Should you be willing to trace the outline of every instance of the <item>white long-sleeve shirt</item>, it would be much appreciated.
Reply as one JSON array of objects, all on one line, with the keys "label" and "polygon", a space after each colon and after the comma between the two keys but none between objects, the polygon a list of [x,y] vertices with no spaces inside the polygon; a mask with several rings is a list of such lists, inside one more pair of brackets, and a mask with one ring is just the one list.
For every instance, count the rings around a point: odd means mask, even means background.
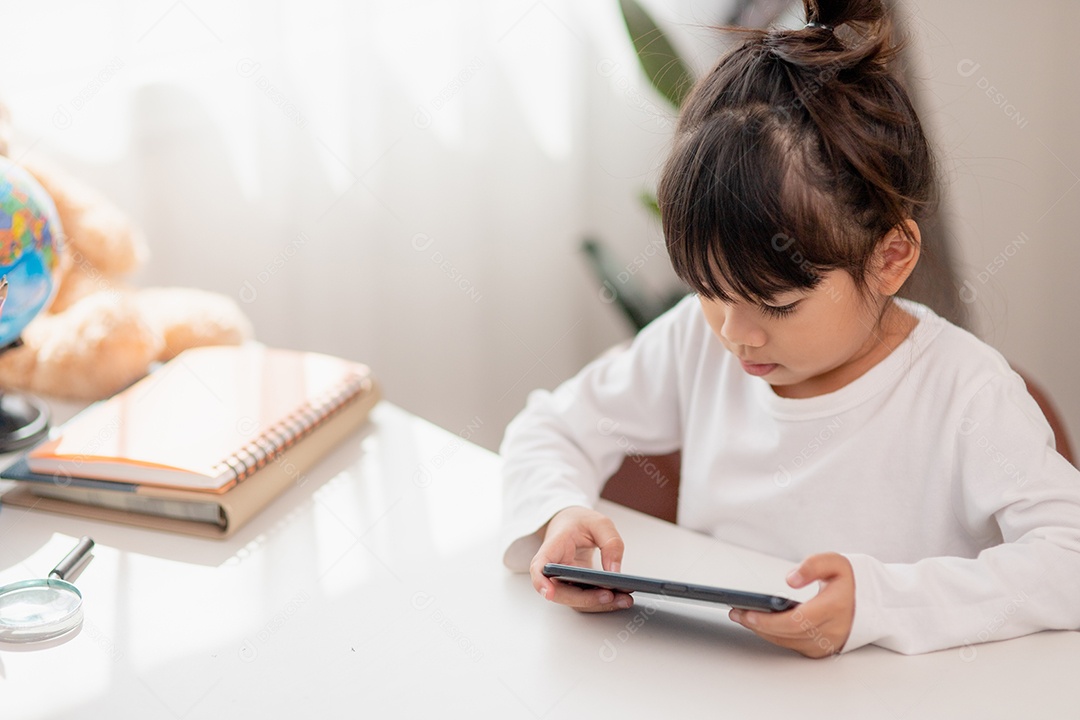
[{"label": "white long-sleeve shirt", "polygon": [[509,425],[502,445],[508,568],[523,572],[540,544],[538,530],[559,510],[572,505],[594,506],[604,482],[629,454],[662,454],[682,448],[678,523],[722,540],[798,562],[812,553],[836,551],[850,559],[855,575],[855,615],[845,652],[871,643],[908,654],[1019,636],[1043,629],[1080,629],[1080,473],[1055,451],[1052,430],[1022,381],[997,351],[919,304],[897,301],[919,321],[907,339],[871,370],[836,392],[805,399],[780,398],[762,378],[749,376],[710,331],[697,298],[692,295],[640,332],[628,350],[595,361],[553,392],[534,391],[525,408]]}]

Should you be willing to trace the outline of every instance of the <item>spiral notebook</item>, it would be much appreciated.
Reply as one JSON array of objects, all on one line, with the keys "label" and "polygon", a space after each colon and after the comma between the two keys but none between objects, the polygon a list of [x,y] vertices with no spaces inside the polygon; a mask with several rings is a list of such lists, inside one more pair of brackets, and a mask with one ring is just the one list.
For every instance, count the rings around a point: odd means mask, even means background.
[{"label": "spiral notebook", "polygon": [[3,505],[13,506],[219,539],[228,538],[278,497],[293,487],[305,484],[307,471],[362,426],[378,399],[377,388],[360,395],[303,438],[285,450],[279,457],[223,494],[71,477],[33,474],[22,457],[0,473],[0,479],[17,481],[16,487],[0,496]]},{"label": "spiral notebook", "polygon": [[372,398],[376,392],[370,371],[365,365],[318,353],[268,348],[257,343],[240,346],[201,347],[186,351],[114,397],[90,407],[60,428],[57,434],[28,453],[25,462],[32,473],[49,476],[110,481],[209,493],[224,493],[278,458],[282,453],[360,397]]}]

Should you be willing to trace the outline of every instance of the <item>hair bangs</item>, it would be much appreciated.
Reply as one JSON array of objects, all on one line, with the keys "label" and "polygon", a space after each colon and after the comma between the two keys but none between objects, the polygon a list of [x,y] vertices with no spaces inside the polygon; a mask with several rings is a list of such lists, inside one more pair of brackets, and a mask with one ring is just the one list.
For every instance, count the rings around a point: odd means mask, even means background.
[{"label": "hair bangs", "polygon": [[789,181],[794,173],[790,144],[783,142],[777,119],[763,105],[744,111],[721,111],[697,127],[687,131],[679,140],[665,168],[658,193],[669,254],[676,274],[701,296],[728,302],[741,298],[761,302],[790,291],[812,289],[832,263],[800,239],[823,236],[823,228],[816,227],[818,214],[806,206],[812,199],[795,190],[801,183]]}]

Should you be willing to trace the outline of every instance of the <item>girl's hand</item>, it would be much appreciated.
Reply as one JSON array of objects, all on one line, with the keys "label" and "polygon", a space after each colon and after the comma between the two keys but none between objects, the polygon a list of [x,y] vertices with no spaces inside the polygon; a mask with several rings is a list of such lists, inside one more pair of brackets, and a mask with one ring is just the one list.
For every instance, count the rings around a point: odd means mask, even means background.
[{"label": "girl's hand", "polygon": [[633,603],[631,596],[624,593],[615,593],[606,589],[585,589],[549,579],[542,574],[542,569],[546,563],[557,563],[592,568],[592,559],[596,549],[600,549],[602,569],[619,573],[624,545],[611,519],[595,511],[584,507],[569,507],[555,514],[546,526],[543,543],[530,564],[530,573],[534,587],[545,599],[587,612],[602,612],[630,608]]},{"label": "girl's hand", "polygon": [[826,553],[810,556],[788,575],[787,582],[792,588],[801,588],[816,580],[822,582],[822,589],[815,597],[795,608],[781,613],[770,613],[732,609],[728,617],[770,642],[794,650],[808,657],[818,658],[840,653],[850,634],[854,615],[855,595],[855,584],[852,566],[846,558],[836,553]]}]

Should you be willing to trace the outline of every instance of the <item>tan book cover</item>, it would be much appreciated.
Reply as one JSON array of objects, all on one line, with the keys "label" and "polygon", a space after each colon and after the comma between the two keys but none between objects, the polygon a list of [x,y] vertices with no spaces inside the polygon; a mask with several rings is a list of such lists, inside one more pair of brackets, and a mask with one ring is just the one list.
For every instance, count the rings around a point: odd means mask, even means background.
[{"label": "tan book cover", "polygon": [[212,346],[189,349],[114,397],[92,406],[63,426],[55,436],[31,450],[25,459],[32,473],[132,483],[221,494],[264,466],[279,452],[297,441],[371,383],[369,368],[361,364],[319,353],[269,348],[253,343],[240,346]]},{"label": "tan book cover", "polygon": [[[83,476],[58,476],[57,482],[21,482],[1,497],[4,504],[213,538],[227,538],[291,486],[333,448],[347,438],[364,423],[380,396],[378,387],[363,365],[365,373],[361,387],[332,412],[223,494],[139,484],[133,491],[106,489],[107,483],[100,483],[101,487],[89,487],[78,482]],[[165,515],[151,513],[168,509]],[[200,519],[181,519],[185,516]]]}]

